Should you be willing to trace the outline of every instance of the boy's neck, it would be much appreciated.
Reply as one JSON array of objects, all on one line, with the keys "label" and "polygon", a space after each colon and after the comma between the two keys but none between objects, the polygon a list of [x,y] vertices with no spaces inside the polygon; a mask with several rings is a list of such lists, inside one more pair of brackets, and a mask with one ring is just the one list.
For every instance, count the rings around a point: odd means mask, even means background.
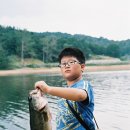
[{"label": "boy's neck", "polygon": [[69,87],[73,85],[75,83],[82,79],[82,76],[79,77],[71,81],[67,81],[67,86]]}]

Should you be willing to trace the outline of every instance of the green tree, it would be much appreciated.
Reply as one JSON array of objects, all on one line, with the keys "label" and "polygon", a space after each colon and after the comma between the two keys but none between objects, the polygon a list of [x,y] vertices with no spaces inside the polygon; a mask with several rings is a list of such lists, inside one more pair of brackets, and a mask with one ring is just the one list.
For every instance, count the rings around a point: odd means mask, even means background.
[{"label": "green tree", "polygon": [[9,68],[9,60],[7,56],[6,52],[1,46],[0,48],[0,69],[5,69]]},{"label": "green tree", "polygon": [[116,44],[112,44],[108,45],[106,49],[106,53],[108,56],[115,57],[120,57],[120,50],[118,45]]}]

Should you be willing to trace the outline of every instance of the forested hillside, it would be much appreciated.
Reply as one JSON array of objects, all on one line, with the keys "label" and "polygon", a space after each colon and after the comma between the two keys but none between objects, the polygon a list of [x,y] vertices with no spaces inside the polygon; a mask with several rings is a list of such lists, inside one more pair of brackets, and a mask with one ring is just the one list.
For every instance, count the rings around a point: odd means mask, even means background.
[{"label": "forested hillside", "polygon": [[46,63],[57,62],[57,57],[59,53],[63,48],[71,46],[80,48],[84,53],[86,57],[87,58],[91,58],[92,55],[104,55],[118,58],[125,57],[129,57],[130,53],[130,39],[123,41],[115,41],[106,39],[102,37],[98,38],[78,34],[74,35],[72,35],[65,33],[58,32],[54,33],[50,32],[46,32],[40,33],[30,32],[26,30],[22,30],[11,27],[6,27],[0,26],[0,69],[5,69],[10,67],[15,60],[19,59],[24,60],[22,59],[29,58],[38,59]]}]

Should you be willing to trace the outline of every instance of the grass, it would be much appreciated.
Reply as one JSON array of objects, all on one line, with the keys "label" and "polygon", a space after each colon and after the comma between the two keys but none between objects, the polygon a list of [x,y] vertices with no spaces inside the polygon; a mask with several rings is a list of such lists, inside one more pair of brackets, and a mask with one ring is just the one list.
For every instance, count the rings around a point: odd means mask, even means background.
[{"label": "grass", "polygon": [[91,59],[86,61],[86,64],[89,66],[96,66],[94,65],[98,66],[103,65],[107,66],[112,65],[121,65],[130,64],[130,60],[122,60],[118,58],[108,57],[110,56],[95,55],[97,56],[92,56]]},{"label": "grass", "polygon": [[[43,67],[47,68],[56,67],[58,66],[58,63],[44,63],[43,61],[36,59],[31,58],[27,59],[24,59],[24,62],[21,62],[21,59],[17,57],[13,56],[15,57],[11,57],[12,61],[11,59],[11,64],[10,69],[23,68],[21,67],[35,68],[39,68]],[[117,58],[107,57],[109,56],[105,56],[95,55],[97,56],[92,56],[91,59],[86,61],[86,65],[89,66],[99,66],[104,65],[102,66],[117,65],[121,65],[130,64],[130,60],[121,60]]]}]

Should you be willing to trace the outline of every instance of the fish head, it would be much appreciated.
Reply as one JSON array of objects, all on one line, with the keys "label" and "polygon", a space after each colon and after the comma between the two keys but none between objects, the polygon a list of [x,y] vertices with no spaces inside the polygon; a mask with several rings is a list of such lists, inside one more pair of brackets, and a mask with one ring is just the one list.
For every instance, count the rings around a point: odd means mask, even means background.
[{"label": "fish head", "polygon": [[34,110],[38,111],[42,110],[46,108],[45,106],[48,104],[47,100],[43,94],[39,89],[34,89],[36,90],[31,90],[29,94],[29,99],[31,102],[34,109]]}]

